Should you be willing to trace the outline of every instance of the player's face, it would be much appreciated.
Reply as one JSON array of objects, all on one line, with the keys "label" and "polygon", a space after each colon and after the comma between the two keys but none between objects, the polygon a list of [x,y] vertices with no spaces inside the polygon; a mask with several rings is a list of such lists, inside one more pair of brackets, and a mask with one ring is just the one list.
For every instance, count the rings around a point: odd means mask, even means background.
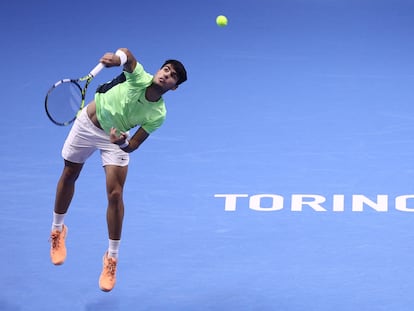
[{"label": "player's face", "polygon": [[153,78],[153,83],[157,84],[159,86],[165,91],[172,90],[177,88],[178,76],[172,65],[168,64],[157,71]]}]

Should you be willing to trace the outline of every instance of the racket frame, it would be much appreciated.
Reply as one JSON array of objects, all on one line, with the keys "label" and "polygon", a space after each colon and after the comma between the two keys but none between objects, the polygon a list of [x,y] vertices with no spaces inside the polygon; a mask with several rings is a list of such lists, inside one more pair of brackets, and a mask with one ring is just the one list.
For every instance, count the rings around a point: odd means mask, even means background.
[{"label": "racket frame", "polygon": [[[80,111],[84,108],[85,104],[86,92],[89,85],[92,80],[105,66],[101,63],[100,63],[92,69],[89,74],[83,77],[76,79],[62,79],[56,82],[48,91],[45,98],[45,107],[46,113],[49,119],[55,124],[61,126],[66,126],[71,124],[76,118]],[[78,87],[81,95],[81,102],[79,108],[77,112],[72,119],[64,122],[59,122],[55,120],[51,114],[48,109],[48,98],[52,91],[57,87],[64,83],[72,83]],[[86,81],[85,86],[82,88],[79,83],[85,81]]]}]

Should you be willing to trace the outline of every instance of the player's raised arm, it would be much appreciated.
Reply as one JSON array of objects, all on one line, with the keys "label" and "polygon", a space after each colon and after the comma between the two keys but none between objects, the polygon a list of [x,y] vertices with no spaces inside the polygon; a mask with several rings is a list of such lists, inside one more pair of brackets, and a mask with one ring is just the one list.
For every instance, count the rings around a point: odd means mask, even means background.
[{"label": "player's raised arm", "polygon": [[114,53],[105,53],[104,55],[100,60],[100,62],[104,64],[106,67],[123,66],[125,71],[129,72],[133,72],[135,68],[137,63],[136,59],[129,49],[125,48],[120,48]]}]

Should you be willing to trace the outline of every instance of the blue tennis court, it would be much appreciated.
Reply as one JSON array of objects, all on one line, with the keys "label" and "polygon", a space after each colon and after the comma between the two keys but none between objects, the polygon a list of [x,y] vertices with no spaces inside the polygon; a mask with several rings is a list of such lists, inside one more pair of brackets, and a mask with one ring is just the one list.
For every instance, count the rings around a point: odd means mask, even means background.
[{"label": "blue tennis court", "polygon": [[[63,3],[19,1],[0,4],[3,116],[1,124],[0,183],[0,233],[2,237],[0,311],[48,310],[190,310],[240,310],[321,311],[378,310],[411,311],[414,307],[414,233],[412,229],[414,218],[414,62],[414,4],[404,0],[272,0],[234,0],[195,2],[162,0],[148,3],[124,1],[89,4],[77,0]],[[116,286],[109,294],[99,290],[98,280],[102,267],[102,255],[107,246],[105,178],[98,152],[88,160],[77,183],[76,193],[64,223],[69,227],[67,260],[61,267],[50,264],[49,239],[56,183],[64,166],[59,152],[70,128],[54,126],[47,118],[43,106],[45,93],[57,79],[82,75],[96,64],[103,53],[128,46],[148,72],[155,72],[166,58],[180,59],[187,67],[189,80],[166,97],[168,119],[131,158],[125,192],[125,214]],[[95,88],[120,73],[120,68],[105,69],[90,85],[90,99]],[[229,18],[228,27],[217,27],[214,19],[221,13]]]}]

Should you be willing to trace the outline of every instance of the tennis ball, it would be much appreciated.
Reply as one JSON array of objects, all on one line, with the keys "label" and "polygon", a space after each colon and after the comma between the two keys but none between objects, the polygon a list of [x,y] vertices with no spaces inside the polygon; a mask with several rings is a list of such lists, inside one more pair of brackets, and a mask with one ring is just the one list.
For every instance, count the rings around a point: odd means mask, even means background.
[{"label": "tennis ball", "polygon": [[227,26],[228,22],[228,21],[227,17],[223,15],[219,15],[218,17],[217,15],[216,21],[217,25],[221,27],[223,27]]}]

